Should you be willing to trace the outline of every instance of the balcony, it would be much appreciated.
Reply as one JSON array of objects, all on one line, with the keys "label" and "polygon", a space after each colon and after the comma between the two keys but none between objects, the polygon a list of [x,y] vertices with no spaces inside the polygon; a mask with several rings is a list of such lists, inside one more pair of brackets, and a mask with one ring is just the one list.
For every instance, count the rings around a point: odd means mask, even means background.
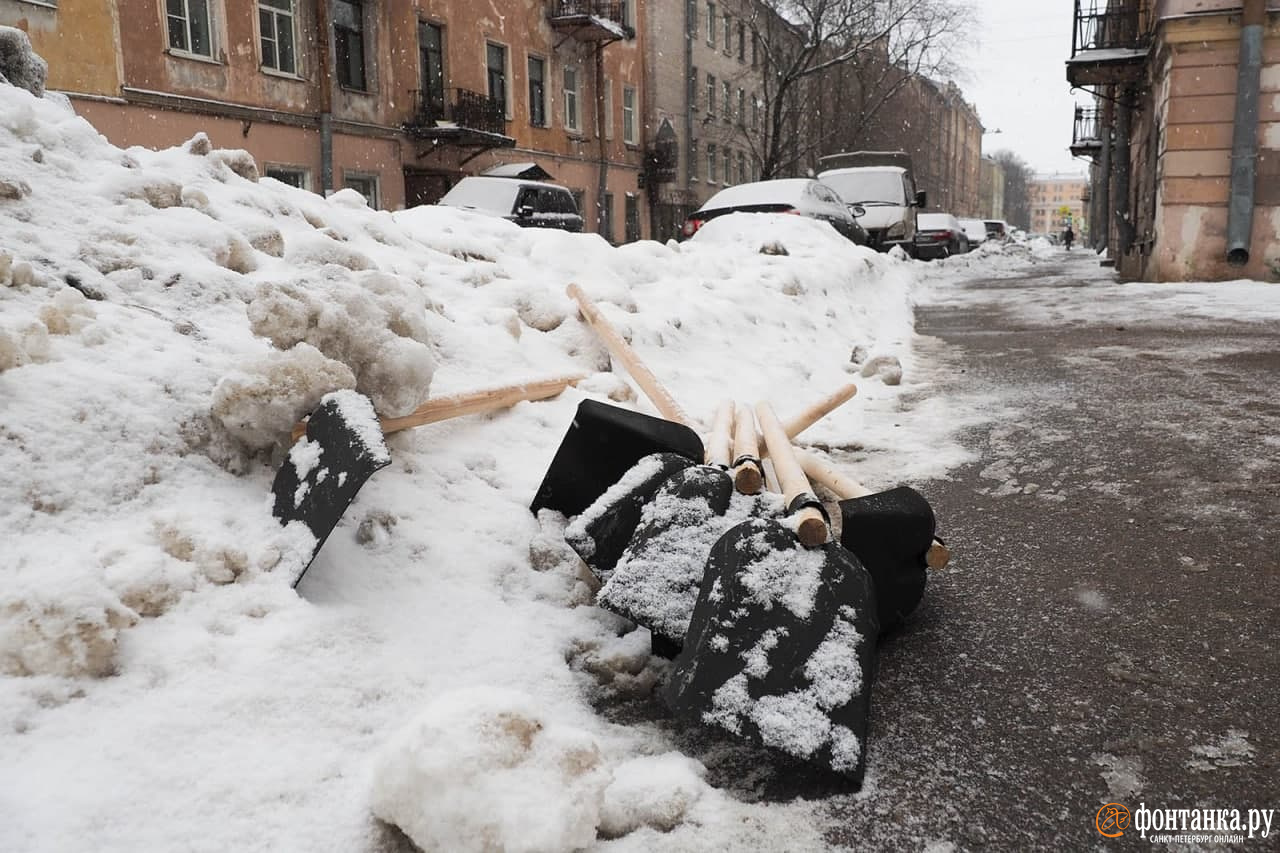
[{"label": "balcony", "polygon": [[593,42],[608,42],[634,38],[634,29],[628,25],[628,0],[551,0],[551,6],[548,16],[552,28],[580,41]]},{"label": "balcony", "polygon": [[1152,16],[1148,0],[1075,0],[1075,22],[1071,57],[1067,63],[1067,80],[1073,86],[1096,86],[1133,84],[1141,78],[1150,46]]},{"label": "balcony", "polygon": [[1075,107],[1073,139],[1070,149],[1073,156],[1096,157],[1102,150],[1103,131],[1100,119],[1100,110],[1096,108]]},{"label": "balcony", "polygon": [[432,148],[447,145],[457,147],[478,149],[475,153],[493,148],[514,147],[515,139],[506,134],[505,106],[501,101],[483,94],[460,88],[444,90],[443,96],[421,90],[411,90],[415,100],[415,110],[412,118],[404,124],[405,131],[418,139],[430,140]]}]

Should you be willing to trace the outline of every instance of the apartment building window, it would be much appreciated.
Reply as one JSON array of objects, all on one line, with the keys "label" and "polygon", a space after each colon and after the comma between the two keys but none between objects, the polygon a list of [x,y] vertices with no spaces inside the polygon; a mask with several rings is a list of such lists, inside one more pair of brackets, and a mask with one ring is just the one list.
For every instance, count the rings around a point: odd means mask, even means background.
[{"label": "apartment building window", "polygon": [[688,108],[692,111],[696,111],[698,107],[698,83],[699,75],[696,67],[691,67],[688,82],[688,90],[687,94],[688,100]]},{"label": "apartment building window", "polygon": [[607,192],[603,194],[603,206],[599,212],[598,221],[598,233],[610,243],[614,242],[613,237],[613,218],[612,214],[613,206],[613,194]]},{"label": "apartment building window", "polygon": [[546,103],[545,80],[546,59],[530,56],[528,60],[528,73],[530,124],[536,127],[548,127]]},{"label": "apartment building window", "polygon": [[169,43],[170,49],[208,57],[212,57],[211,22],[207,0],[167,0],[166,6]]},{"label": "apartment building window", "polygon": [[752,121],[751,125],[752,131],[758,131],[761,105],[760,99],[753,92],[752,99]]},{"label": "apartment building window", "polygon": [[367,91],[364,39],[364,10],[362,0],[333,0],[333,20],[337,74],[340,87],[362,91]]},{"label": "apartment building window", "polygon": [[744,126],[746,121],[747,112],[746,105],[746,94],[744,89],[739,88],[737,93],[738,97],[736,119],[736,123],[740,126]]},{"label": "apartment building window", "polygon": [[344,186],[357,191],[365,198],[370,208],[379,209],[379,180],[378,175],[344,172]]},{"label": "apartment building window", "polygon": [[726,11],[723,15],[723,41],[722,50],[725,55],[731,55],[732,51],[732,35],[733,31],[732,20],[730,13]]},{"label": "apartment building window", "polygon": [[507,94],[507,50],[505,46],[487,42],[486,47],[487,79],[488,95],[493,99],[501,103],[504,113],[510,115]]},{"label": "apartment building window", "polygon": [[698,160],[699,152],[697,139],[691,140],[688,155],[688,175],[690,183],[698,181]]},{"label": "apartment building window", "polygon": [[732,181],[731,169],[732,163],[732,155],[727,145],[723,150],[723,182],[727,187]]},{"label": "apartment building window", "polygon": [[636,195],[629,193],[625,195],[624,206],[624,238],[626,242],[634,242],[640,239],[639,199]]},{"label": "apartment building window", "polygon": [[716,183],[718,174],[717,146],[712,143],[708,143],[706,147],[707,159],[707,179],[708,183]]},{"label": "apartment building window", "polygon": [[707,44],[712,47],[715,47],[716,39],[717,15],[716,10],[716,4],[709,2],[706,7],[707,15]]},{"label": "apartment building window", "polygon": [[714,75],[708,73],[707,78],[707,114],[714,117],[717,97],[716,79]]},{"label": "apartment building window", "polygon": [[307,169],[300,167],[267,163],[264,168],[265,176],[300,189],[310,189],[310,176]]},{"label": "apartment building window", "polygon": [[444,116],[445,91],[443,30],[441,26],[427,22],[419,22],[419,40],[421,85],[423,103],[433,116],[440,117]]},{"label": "apartment building window", "polygon": [[293,0],[259,0],[258,5],[262,66],[292,75],[296,72]]},{"label": "apartment building window", "polygon": [[726,123],[732,123],[732,87],[729,81],[726,80],[722,82],[723,108],[723,118]]},{"label": "apartment building window", "polygon": [[745,154],[743,152],[739,151],[737,155],[738,177],[738,183],[748,183],[748,178]]},{"label": "apartment building window", "polygon": [[745,64],[746,54],[746,27],[745,22],[740,20],[738,24],[738,59],[740,63]]},{"label": "apartment building window", "polygon": [[758,68],[760,39],[758,31],[752,30],[751,64],[752,68]]},{"label": "apartment building window", "polygon": [[579,114],[579,99],[577,69],[567,65],[564,69],[564,91],[565,125],[568,130],[576,132],[580,131]]},{"label": "apartment building window", "polygon": [[628,87],[623,87],[623,139],[625,143],[637,144],[636,121],[636,89]]}]

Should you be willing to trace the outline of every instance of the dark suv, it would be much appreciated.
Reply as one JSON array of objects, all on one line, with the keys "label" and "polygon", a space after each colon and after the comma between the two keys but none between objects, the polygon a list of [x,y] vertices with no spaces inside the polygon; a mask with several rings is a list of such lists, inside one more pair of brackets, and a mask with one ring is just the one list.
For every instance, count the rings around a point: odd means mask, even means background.
[{"label": "dark suv", "polygon": [[524,227],[557,228],[573,232],[583,231],[583,221],[571,192],[563,186],[542,182],[501,177],[469,176],[462,179],[440,200],[439,204],[499,216]]}]

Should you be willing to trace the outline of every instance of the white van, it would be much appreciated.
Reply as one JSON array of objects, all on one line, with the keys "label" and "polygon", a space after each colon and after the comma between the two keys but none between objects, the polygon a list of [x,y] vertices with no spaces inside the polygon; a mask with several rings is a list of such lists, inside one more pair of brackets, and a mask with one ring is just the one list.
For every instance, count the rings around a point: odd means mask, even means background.
[{"label": "white van", "polygon": [[926,194],[917,191],[911,170],[909,156],[902,152],[855,152],[850,154],[831,155],[820,159],[820,165],[841,166],[820,172],[816,178],[833,189],[850,206],[857,205],[865,209],[865,214],[859,218],[859,223],[869,234],[869,247],[885,252],[898,245],[912,257],[915,253],[916,212],[926,205]]}]

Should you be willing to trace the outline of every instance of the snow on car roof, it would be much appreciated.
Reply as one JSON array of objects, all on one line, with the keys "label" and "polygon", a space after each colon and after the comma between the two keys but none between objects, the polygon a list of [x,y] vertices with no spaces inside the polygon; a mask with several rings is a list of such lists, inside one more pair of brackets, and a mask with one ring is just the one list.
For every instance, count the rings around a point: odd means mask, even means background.
[{"label": "snow on car roof", "polygon": [[710,210],[748,205],[779,203],[794,203],[800,200],[806,189],[814,180],[807,178],[792,178],[755,182],[733,186],[720,191],[703,204],[700,210]]},{"label": "snow on car roof", "polygon": [[821,172],[817,176],[819,180],[828,175],[852,174],[857,173],[891,171],[899,173],[905,173],[906,169],[902,167],[889,165],[871,166],[851,167],[832,169]]},{"label": "snow on car roof", "polygon": [[472,176],[463,179],[441,198],[439,203],[447,206],[476,209],[508,214],[512,211],[518,190],[527,183],[509,178]]},{"label": "snow on car roof", "polygon": [[919,230],[938,229],[943,229],[950,228],[955,221],[954,217],[950,214],[944,213],[920,213],[917,217],[917,226]]}]

